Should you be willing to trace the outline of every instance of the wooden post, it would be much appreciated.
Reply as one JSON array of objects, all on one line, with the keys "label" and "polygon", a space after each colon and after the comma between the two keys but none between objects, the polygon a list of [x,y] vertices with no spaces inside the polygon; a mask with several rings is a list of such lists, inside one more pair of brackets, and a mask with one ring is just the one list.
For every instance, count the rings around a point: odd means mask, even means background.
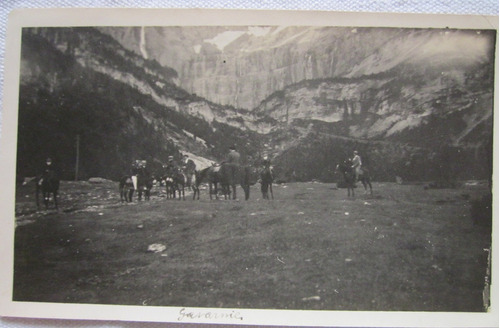
[{"label": "wooden post", "polygon": [[76,139],[76,157],[75,174],[75,181],[78,181],[79,163],[80,151],[80,136],[81,135],[77,134]]}]

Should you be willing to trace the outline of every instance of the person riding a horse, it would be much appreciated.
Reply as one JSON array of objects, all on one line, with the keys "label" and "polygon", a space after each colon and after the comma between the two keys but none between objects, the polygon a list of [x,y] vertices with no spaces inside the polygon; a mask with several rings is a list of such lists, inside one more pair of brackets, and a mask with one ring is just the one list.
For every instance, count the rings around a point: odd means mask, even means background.
[{"label": "person riding a horse", "polygon": [[182,171],[186,174],[193,174],[196,169],[196,165],[193,160],[189,159],[188,155],[186,153],[184,156],[183,154],[183,159],[181,165]]},{"label": "person riding a horse", "polygon": [[174,161],[174,157],[170,155],[169,157],[168,155],[168,160],[164,167],[165,169],[165,173],[168,174],[166,175],[171,174],[177,170],[178,166],[175,160]]},{"label": "person riding a horse", "polygon": [[47,158],[45,163],[44,168],[42,172],[40,180],[38,182],[39,185],[41,186],[44,180],[48,179],[53,178],[56,176],[56,169],[51,158],[49,158],[51,157]]},{"label": "person riding a horse", "polygon": [[147,162],[144,160],[139,160],[141,161],[137,161],[137,170],[136,172],[145,176],[150,176],[149,171],[147,168]]},{"label": "person riding a horse", "polygon": [[358,151],[355,150],[353,153],[354,156],[353,157],[351,161],[352,161],[352,166],[351,166],[354,171],[355,177],[355,181],[359,181],[359,177],[362,173],[362,163],[361,158],[359,155]]}]

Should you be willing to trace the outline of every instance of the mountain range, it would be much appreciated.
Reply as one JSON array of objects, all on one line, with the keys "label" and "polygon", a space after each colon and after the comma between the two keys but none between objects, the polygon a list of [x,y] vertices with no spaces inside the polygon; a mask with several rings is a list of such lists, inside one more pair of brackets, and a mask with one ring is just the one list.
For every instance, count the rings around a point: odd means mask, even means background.
[{"label": "mountain range", "polygon": [[148,160],[154,170],[158,170],[168,155],[187,153],[202,167],[223,159],[229,145],[236,144],[245,159],[250,155],[252,162],[263,157],[272,157],[277,176],[284,181],[318,179],[332,182],[336,165],[357,149],[376,180],[392,180],[396,175],[408,180],[455,179],[485,179],[491,177],[492,157],[495,30],[478,30],[279,26],[213,27],[138,27],[24,28],[22,41],[18,147],[18,176],[34,175],[45,155],[56,157],[65,178],[71,178],[75,171],[76,139],[79,147],[79,178],[98,176],[114,179],[127,172],[131,162],[139,158]]}]

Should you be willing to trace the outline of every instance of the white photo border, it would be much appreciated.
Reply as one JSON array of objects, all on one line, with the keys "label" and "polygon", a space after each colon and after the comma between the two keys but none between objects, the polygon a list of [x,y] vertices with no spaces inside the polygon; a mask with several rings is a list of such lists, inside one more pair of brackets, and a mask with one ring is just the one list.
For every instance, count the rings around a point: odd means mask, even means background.
[{"label": "white photo border", "polygon": [[[0,160],[2,164],[0,179],[3,183],[0,193],[2,232],[0,255],[3,261],[0,273],[0,315],[8,317],[134,321],[247,325],[333,326],[410,327],[463,327],[498,326],[498,142],[498,61],[498,16],[415,14],[342,13],[307,11],[209,9],[27,9],[13,11],[9,18],[6,41],[4,98],[2,113],[2,134],[0,140]],[[102,305],[12,302],[14,225],[16,154],[21,37],[22,27],[129,26],[217,26],[221,25],[238,26],[251,25],[387,27],[483,29],[497,29],[494,105],[494,168],[493,172],[494,190],[494,207],[491,297],[492,306],[488,313],[381,312],[345,311],[310,311],[223,309]]]}]

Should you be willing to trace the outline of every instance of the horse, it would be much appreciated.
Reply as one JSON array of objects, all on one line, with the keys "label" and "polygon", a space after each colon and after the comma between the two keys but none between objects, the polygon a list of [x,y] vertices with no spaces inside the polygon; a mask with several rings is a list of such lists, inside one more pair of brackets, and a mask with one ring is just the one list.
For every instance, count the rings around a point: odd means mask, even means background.
[{"label": "horse", "polygon": [[344,179],[344,181],[348,191],[348,197],[350,197],[352,192],[352,197],[356,196],[355,195],[354,190],[356,182],[356,177],[350,160],[345,160],[345,161],[338,164],[336,168],[337,171],[341,173]]},{"label": "horse", "polygon": [[206,181],[209,186],[209,194],[211,201],[213,198],[211,196],[215,194],[216,199],[218,199],[218,185],[220,181],[219,167],[210,166],[199,171],[196,171],[196,184],[198,191],[198,198],[199,196],[199,186],[202,182]]},{"label": "horse", "polygon": [[54,174],[49,172],[49,173],[38,177],[35,179],[36,185],[36,198],[37,208],[40,208],[39,197],[40,189],[44,200],[45,208],[48,209],[51,193],[54,201],[55,209],[58,210],[58,204],[57,197],[60,184],[60,180]]},{"label": "horse", "polygon": [[261,190],[263,198],[264,199],[269,199],[269,191],[270,189],[272,199],[274,199],[272,184],[274,179],[272,170],[270,166],[266,166],[261,170],[260,174]]},{"label": "horse", "polygon": [[173,183],[173,179],[171,176],[167,175],[166,175],[161,178],[161,181],[163,181],[165,188],[167,199],[170,199],[175,197],[175,192]]},{"label": "horse", "polygon": [[[153,186],[153,178],[145,168],[140,168],[132,175],[126,175],[121,177],[119,181],[119,185],[120,197],[121,202],[132,202],[134,192],[137,191],[138,199],[140,201],[143,195],[145,200],[150,200],[151,190]],[[135,179],[135,185],[133,184]]]},{"label": "horse", "polygon": [[360,181],[362,183],[365,190],[365,194],[369,193],[368,192],[368,186],[370,195],[373,195],[370,172],[369,172],[368,168],[367,168],[363,166],[359,170],[358,177],[358,181]]},{"label": "horse", "polygon": [[144,192],[144,199],[146,200],[150,200],[151,190],[153,186],[153,177],[149,175],[147,171],[143,170],[144,171],[140,171],[137,175],[137,187],[138,201],[142,200],[142,196]]},{"label": "horse", "polygon": [[125,175],[127,176],[122,176],[119,181],[119,185],[120,197],[121,202],[128,202],[126,203],[132,202],[132,197],[134,192],[134,188],[133,181],[131,177],[132,176]]},{"label": "horse", "polygon": [[245,194],[245,200],[248,200],[250,195],[250,180],[251,168],[248,166],[243,166],[226,163],[222,163],[219,171],[221,180],[220,181],[221,186],[225,199],[231,198],[231,189],[232,191],[232,199],[235,200],[236,198],[236,185],[238,182],[243,189]]},{"label": "horse", "polygon": [[175,168],[168,171],[165,175],[165,180],[167,196],[167,199],[172,198],[176,198],[176,191],[179,195],[179,200],[184,199],[185,201],[185,194],[186,178],[183,172],[179,168]]}]

